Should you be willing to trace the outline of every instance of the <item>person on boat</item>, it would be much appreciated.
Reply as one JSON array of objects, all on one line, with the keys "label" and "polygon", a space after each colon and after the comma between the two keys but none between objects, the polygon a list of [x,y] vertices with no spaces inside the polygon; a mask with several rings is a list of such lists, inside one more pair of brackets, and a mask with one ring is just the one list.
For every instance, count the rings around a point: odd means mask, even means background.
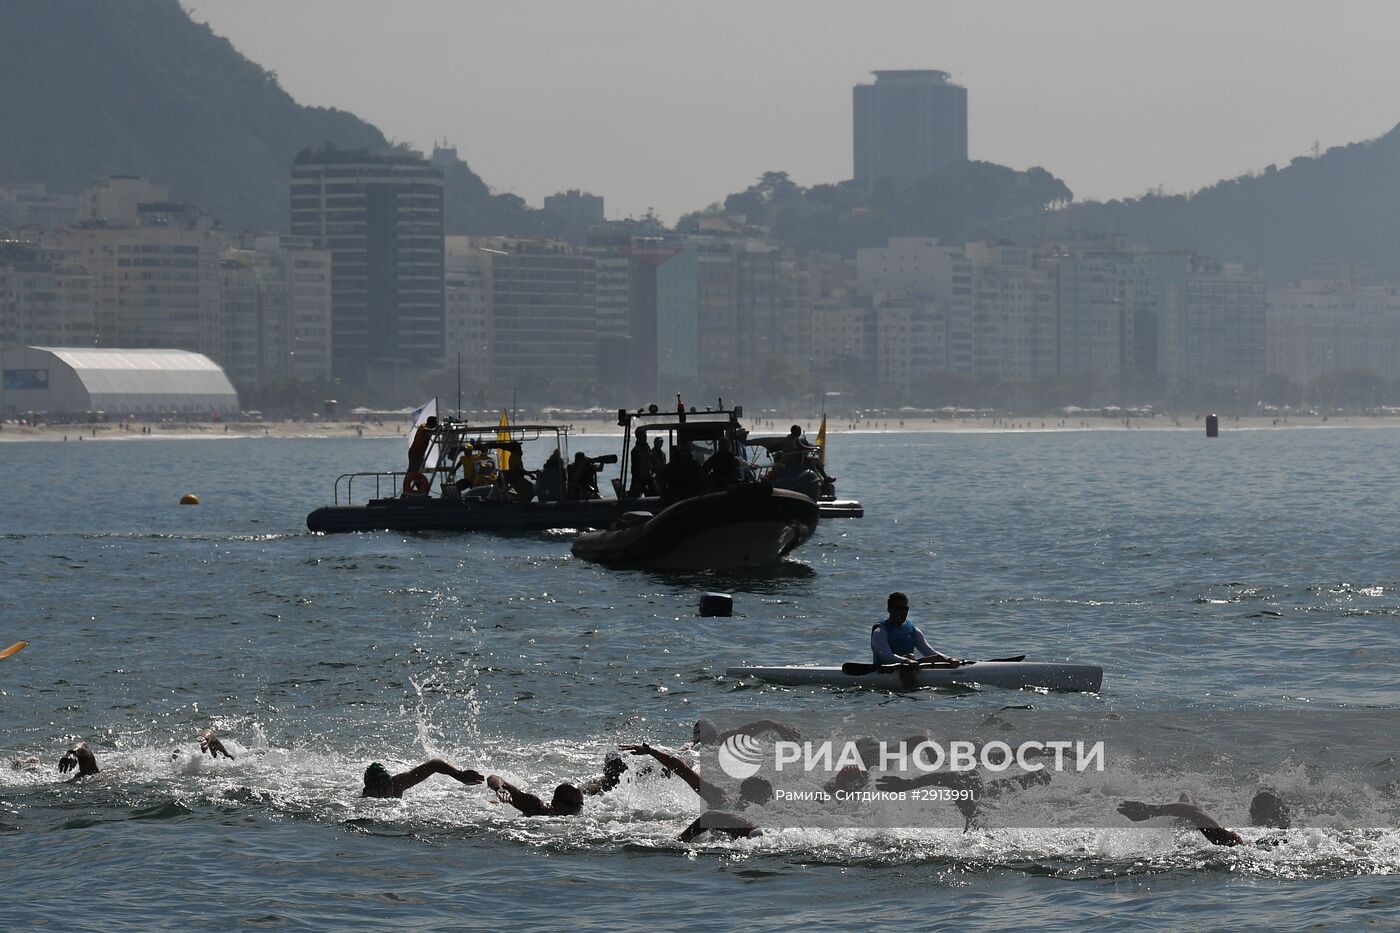
[{"label": "person on boat", "polygon": [[437,417],[429,416],[424,422],[417,427],[410,445],[408,455],[408,473],[417,473],[422,471],[427,451],[437,426]]},{"label": "person on boat", "polygon": [[567,783],[557,785],[550,802],[547,806],[541,798],[516,787],[497,775],[490,775],[485,782],[501,802],[508,803],[525,816],[573,816],[582,811],[584,792],[577,786]]},{"label": "person on boat", "polygon": [[672,502],[701,495],[704,487],[704,471],[694,457],[693,448],[689,441],[684,441],[674,450],[670,462],[666,467],[664,475],[664,495],[667,500]]},{"label": "person on boat", "polygon": [[564,490],[564,466],[560,449],[556,448],[545,461],[537,479],[537,492],[541,502],[559,501],[563,498]]},{"label": "person on boat", "polygon": [[732,451],[730,440],[726,436],[718,439],[716,451],[705,462],[703,466],[707,490],[722,491],[740,481],[740,462]]},{"label": "person on boat", "polygon": [[[1245,842],[1239,834],[1224,827],[1196,804],[1189,794],[1183,792],[1176,803],[1155,804],[1126,800],[1117,807],[1118,812],[1133,821],[1141,821],[1163,816],[1171,816],[1185,821],[1199,830],[1204,837],[1214,845],[1230,847],[1241,845]],[[1291,825],[1291,815],[1286,805],[1274,792],[1263,789],[1256,793],[1250,804],[1250,822],[1252,826],[1286,829]],[[1275,845],[1279,840],[1260,839],[1258,845]]]},{"label": "person on boat", "polygon": [[908,620],[909,602],[907,595],[902,592],[893,592],[887,599],[887,617],[872,627],[870,637],[873,662],[877,664],[890,664],[913,663],[920,661],[932,661],[957,665],[957,660],[936,651],[930,646],[922,632]]},{"label": "person on boat", "polygon": [[509,463],[503,474],[504,481],[520,502],[529,502],[534,496],[535,488],[524,469],[522,445],[517,442],[508,442],[503,449],[509,453]]},{"label": "person on boat", "polygon": [[470,769],[459,769],[440,759],[433,758],[407,771],[391,775],[382,763],[374,762],[367,767],[363,775],[364,784],[361,797],[370,798],[401,798],[406,791],[436,774],[447,775],[466,785],[481,784],[485,778],[478,772]]},{"label": "person on boat", "polygon": [[665,474],[667,463],[667,458],[664,448],[664,437],[654,437],[650,454],[653,483],[661,496],[665,494]]},{"label": "person on boat", "polygon": [[76,769],[77,773],[65,783],[75,783],[100,772],[95,756],[85,741],[79,741],[70,747],[59,760],[57,765],[60,772],[65,774]]},{"label": "person on boat", "polygon": [[598,488],[597,479],[598,468],[582,451],[576,453],[573,461],[568,470],[568,497],[572,499],[596,499],[601,498]]},{"label": "person on boat", "polygon": [[639,426],[634,432],[636,441],[629,455],[631,481],[627,495],[634,497],[649,496],[657,494],[650,447],[646,444],[645,428]]},{"label": "person on boat", "polygon": [[781,450],[788,453],[797,453],[804,456],[805,451],[815,449],[815,446],[806,440],[799,425],[792,425],[789,433],[782,441]]}]

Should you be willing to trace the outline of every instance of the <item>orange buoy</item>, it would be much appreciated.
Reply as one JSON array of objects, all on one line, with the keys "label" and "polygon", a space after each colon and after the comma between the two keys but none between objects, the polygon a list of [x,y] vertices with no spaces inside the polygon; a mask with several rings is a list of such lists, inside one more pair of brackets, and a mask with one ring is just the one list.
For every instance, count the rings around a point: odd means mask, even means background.
[{"label": "orange buoy", "polygon": [[191,493],[189,493],[182,496],[180,500],[180,504],[185,505],[197,505],[201,503],[197,496]]}]

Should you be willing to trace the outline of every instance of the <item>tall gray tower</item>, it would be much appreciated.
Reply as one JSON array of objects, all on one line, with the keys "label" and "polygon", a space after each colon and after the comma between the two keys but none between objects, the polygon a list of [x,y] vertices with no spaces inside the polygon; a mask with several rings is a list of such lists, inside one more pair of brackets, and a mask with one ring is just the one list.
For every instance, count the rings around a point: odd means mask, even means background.
[{"label": "tall gray tower", "polygon": [[857,84],[853,90],[854,180],[867,189],[885,177],[901,189],[952,163],[967,160],[967,89],[951,82],[949,73],[936,70],[875,71],[876,81],[872,84]]},{"label": "tall gray tower", "polygon": [[355,386],[366,386],[399,396],[416,386],[425,374],[444,365],[444,266],[443,173],[416,153],[349,151],[330,149],[303,150],[295,159],[291,180],[291,234],[310,238],[313,246],[331,253],[332,317],[332,363],[335,376]]}]

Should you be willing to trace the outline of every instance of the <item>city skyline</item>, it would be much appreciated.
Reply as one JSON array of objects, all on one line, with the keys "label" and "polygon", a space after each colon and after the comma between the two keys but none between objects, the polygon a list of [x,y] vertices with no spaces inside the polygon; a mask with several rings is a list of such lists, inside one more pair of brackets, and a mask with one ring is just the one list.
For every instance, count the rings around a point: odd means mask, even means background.
[{"label": "city skyline", "polygon": [[1386,41],[1400,22],[1400,11],[1377,3],[1348,4],[1340,14],[1302,3],[1179,4],[1153,11],[1095,2],[1070,8],[971,4],[884,4],[878,18],[848,5],[777,3],[751,8],[723,1],[688,10],[615,0],[586,6],[516,7],[420,2],[409,17],[387,4],[361,3],[354,17],[331,17],[325,0],[286,7],[263,0],[192,0],[186,7],[251,59],[278,74],[281,85],[301,103],[349,110],[426,152],[444,136],[494,190],[516,193],[537,207],[547,195],[575,187],[607,198],[608,217],[637,216],[652,206],[668,222],[748,186],[763,171],[782,170],[803,186],[852,178],[850,89],[878,69],[943,69],[969,91],[969,157],[1022,169],[1038,164],[1066,181],[1078,200],[1133,197],[1160,186],[1167,193],[1184,193],[1313,151],[1380,136],[1400,121],[1400,87],[1389,81]]}]

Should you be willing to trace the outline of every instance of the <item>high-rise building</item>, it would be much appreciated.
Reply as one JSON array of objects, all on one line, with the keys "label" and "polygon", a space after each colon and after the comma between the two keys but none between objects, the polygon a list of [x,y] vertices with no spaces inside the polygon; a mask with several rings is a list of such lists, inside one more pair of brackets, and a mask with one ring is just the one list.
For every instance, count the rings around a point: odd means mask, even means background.
[{"label": "high-rise building", "polygon": [[78,251],[37,243],[0,240],[0,350],[37,345],[64,347],[93,347],[96,341],[96,314],[91,279]]},{"label": "high-rise building", "polygon": [[1400,378],[1400,289],[1393,285],[1351,284],[1356,279],[1335,266],[1330,270],[1317,266],[1312,271],[1326,276],[1309,278],[1294,286],[1272,289],[1267,292],[1266,363],[1267,373],[1281,375],[1295,382],[1306,383],[1325,375],[1349,371],[1371,371],[1390,381]]},{"label": "high-rise building", "polygon": [[332,359],[335,375],[350,383],[401,394],[412,389],[426,372],[440,368],[444,361],[444,276],[443,173],[416,153],[344,151],[330,147],[298,153],[291,176],[291,233],[309,239],[314,248],[330,251],[332,265]]},{"label": "high-rise building", "polygon": [[936,70],[875,71],[876,81],[872,84],[857,84],[853,90],[854,180],[867,189],[885,178],[902,189],[949,165],[968,158],[967,89],[952,83],[948,73]]},{"label": "high-rise building", "polygon": [[113,177],[97,182],[83,197],[83,219],[78,226],[54,232],[53,243],[77,251],[90,274],[97,311],[97,346],[107,348],[179,349],[205,354],[217,362],[223,361],[226,337],[222,322],[220,253],[223,245],[214,219],[190,205],[143,199],[164,196],[164,192],[139,178]]},{"label": "high-rise building", "polygon": [[962,248],[941,246],[937,240],[920,237],[891,237],[886,247],[857,249],[857,277],[859,290],[869,297],[882,298],[904,295],[935,299],[940,306],[942,334],[935,343],[939,354],[931,363],[934,371],[972,375],[974,369],[972,267]]},{"label": "high-rise building", "polygon": [[592,392],[597,383],[597,319],[594,257],[580,254],[563,242],[524,238],[486,237],[470,239],[469,265],[480,270],[488,303],[489,369],[496,392],[518,390],[521,401],[541,402],[579,399]]},{"label": "high-rise building", "polygon": [[246,239],[241,246],[224,251],[222,267],[225,358],[220,361],[231,381],[243,392],[267,388],[291,380],[311,380],[331,376],[331,260],[328,252],[311,248],[306,238],[269,235]]}]

